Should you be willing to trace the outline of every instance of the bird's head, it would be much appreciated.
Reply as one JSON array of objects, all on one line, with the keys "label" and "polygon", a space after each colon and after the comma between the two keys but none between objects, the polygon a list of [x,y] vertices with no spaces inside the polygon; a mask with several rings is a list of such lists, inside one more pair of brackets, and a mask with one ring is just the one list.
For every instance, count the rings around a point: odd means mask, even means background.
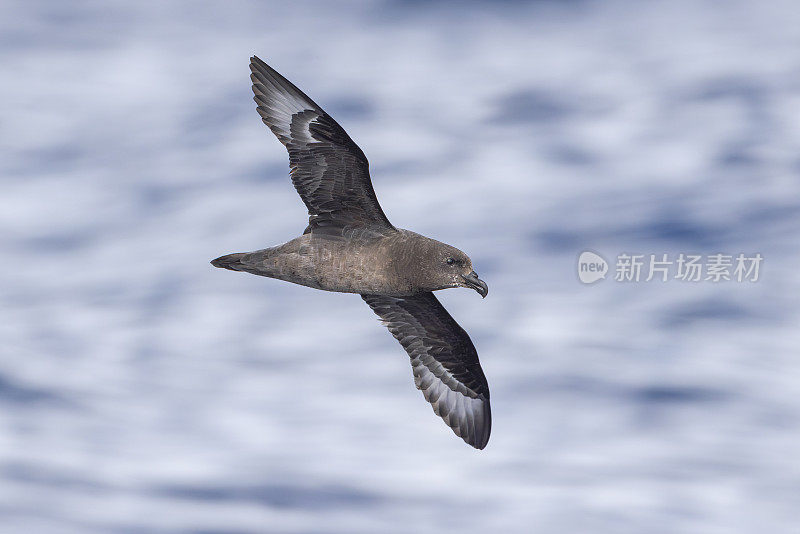
[{"label": "bird's head", "polygon": [[471,259],[462,251],[454,247],[431,239],[432,245],[418,265],[424,277],[424,281],[422,285],[431,290],[459,287],[464,287],[473,289],[485,298],[488,293],[488,285],[480,279],[473,268]]}]

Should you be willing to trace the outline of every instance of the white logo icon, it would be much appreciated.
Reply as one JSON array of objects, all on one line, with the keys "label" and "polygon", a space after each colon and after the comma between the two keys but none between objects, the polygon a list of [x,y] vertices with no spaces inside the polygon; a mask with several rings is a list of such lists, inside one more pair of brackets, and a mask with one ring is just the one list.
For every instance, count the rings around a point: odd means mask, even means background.
[{"label": "white logo icon", "polygon": [[605,278],[608,271],[608,263],[602,257],[595,253],[590,251],[583,251],[578,258],[578,276],[581,282],[585,284],[590,284]]}]

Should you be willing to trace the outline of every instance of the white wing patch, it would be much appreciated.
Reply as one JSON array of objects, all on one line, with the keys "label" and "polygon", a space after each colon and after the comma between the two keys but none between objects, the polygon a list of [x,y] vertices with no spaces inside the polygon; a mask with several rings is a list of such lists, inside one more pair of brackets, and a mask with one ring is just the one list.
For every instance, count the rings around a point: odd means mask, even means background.
[{"label": "white wing patch", "polygon": [[269,78],[257,70],[252,70],[251,77],[259,114],[283,144],[293,141],[303,143],[315,142],[310,133],[309,124],[323,113],[316,104],[287,83],[284,87],[279,80]]},{"label": "white wing patch", "polygon": [[[418,358],[412,358],[411,362],[416,387],[423,392],[424,397],[432,406],[434,413],[443,419],[456,435],[468,441],[485,444],[488,439],[490,427],[484,424],[475,426],[476,421],[483,422],[487,420],[486,403],[483,399],[470,397],[459,391],[455,391],[441,380]],[[463,385],[459,384],[459,389],[463,389]]]},{"label": "white wing patch", "polygon": [[263,94],[256,94],[255,99],[258,105],[257,110],[264,121],[284,145],[294,142],[305,144],[317,141],[311,135],[309,127],[310,123],[320,116],[317,111],[303,108],[298,109],[289,107],[289,101],[283,101],[278,98],[286,96],[282,93],[268,93],[268,96]]}]

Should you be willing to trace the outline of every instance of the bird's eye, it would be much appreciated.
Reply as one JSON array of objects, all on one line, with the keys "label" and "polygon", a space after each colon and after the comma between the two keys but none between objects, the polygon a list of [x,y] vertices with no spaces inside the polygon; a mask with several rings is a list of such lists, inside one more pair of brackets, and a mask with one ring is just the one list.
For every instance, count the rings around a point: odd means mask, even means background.
[{"label": "bird's eye", "polygon": [[449,265],[453,265],[455,262],[454,258],[447,258],[446,263]]}]

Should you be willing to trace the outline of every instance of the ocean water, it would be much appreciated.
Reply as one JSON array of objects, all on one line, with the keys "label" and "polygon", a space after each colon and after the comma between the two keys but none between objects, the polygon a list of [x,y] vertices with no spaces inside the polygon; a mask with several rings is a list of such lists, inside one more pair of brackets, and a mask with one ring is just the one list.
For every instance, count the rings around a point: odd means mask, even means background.
[{"label": "ocean water", "polygon": [[[800,14],[793,2],[449,2],[237,3],[183,2],[7,2],[0,3],[0,181],[0,532],[227,533],[485,532],[702,533],[797,532],[800,506],[800,251]],[[374,187],[391,222],[465,249],[490,287],[488,299],[460,289],[440,292],[440,298],[475,341],[492,391],[494,433],[485,451],[474,451],[450,433],[414,388],[407,356],[360,299],[215,269],[207,262],[221,254],[263,248],[291,239],[305,228],[305,210],[288,180],[287,154],[254,112],[247,63],[256,53],[305,91],[341,123],[370,159]],[[612,274],[592,286],[579,283],[575,260],[584,249],[598,252],[612,264],[620,254],[762,254],[758,282],[616,282]]]}]

